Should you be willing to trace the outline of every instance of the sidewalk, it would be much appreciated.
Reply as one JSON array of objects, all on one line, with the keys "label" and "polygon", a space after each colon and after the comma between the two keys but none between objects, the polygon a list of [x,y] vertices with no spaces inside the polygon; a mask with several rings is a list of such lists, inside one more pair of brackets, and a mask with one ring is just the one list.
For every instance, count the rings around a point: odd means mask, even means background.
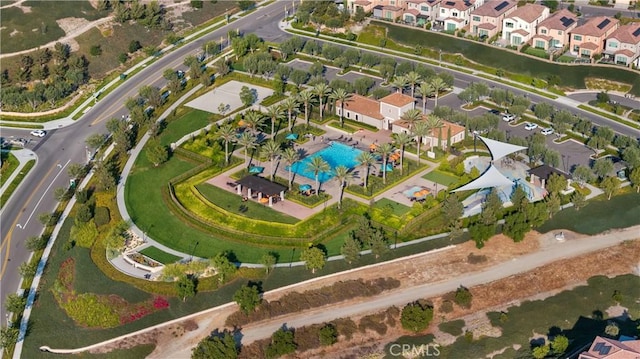
[{"label": "sidewalk", "polygon": [[14,179],[20,172],[24,167],[29,160],[37,160],[36,154],[32,151],[28,149],[22,149],[11,151],[11,153],[18,159],[19,163],[18,167],[16,168],[5,182],[0,189],[0,193],[4,193],[6,189],[7,189]]}]

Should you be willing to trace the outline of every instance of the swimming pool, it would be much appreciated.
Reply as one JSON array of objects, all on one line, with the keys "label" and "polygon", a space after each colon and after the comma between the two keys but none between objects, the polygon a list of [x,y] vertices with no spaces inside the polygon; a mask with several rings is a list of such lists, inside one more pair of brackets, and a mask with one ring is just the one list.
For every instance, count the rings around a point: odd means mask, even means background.
[{"label": "swimming pool", "polygon": [[322,184],[334,177],[333,169],[341,165],[351,169],[355,167],[359,164],[357,160],[358,155],[364,151],[360,150],[334,141],[331,145],[295,163],[291,168],[292,171],[297,174],[310,179],[315,180],[314,173],[308,169],[308,165],[314,157],[321,157],[328,163],[331,170],[328,172],[318,174],[319,180]]}]

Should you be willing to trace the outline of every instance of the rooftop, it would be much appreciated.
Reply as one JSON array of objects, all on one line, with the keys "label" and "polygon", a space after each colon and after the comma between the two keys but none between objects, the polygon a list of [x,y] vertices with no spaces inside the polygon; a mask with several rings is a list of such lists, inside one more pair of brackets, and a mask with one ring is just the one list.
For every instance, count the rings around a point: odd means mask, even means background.
[{"label": "rooftop", "polygon": [[[414,102],[416,100],[412,97],[404,94],[400,92],[396,92],[392,94],[391,94],[380,99],[379,101],[382,102],[389,104],[394,106],[401,107]],[[379,106],[377,109],[379,110]]]},{"label": "rooftop", "polygon": [[440,6],[443,8],[451,8],[456,9],[462,11],[468,10],[470,8],[475,4],[475,0],[447,0],[442,2],[441,1]]},{"label": "rooftop", "polygon": [[470,13],[474,15],[486,16],[497,17],[503,14],[517,5],[518,3],[507,0],[501,1],[490,1],[479,7]]},{"label": "rooftop", "polygon": [[630,24],[621,26],[612,33],[609,37],[609,39],[616,39],[622,43],[635,44],[640,43],[640,23],[634,23]]},{"label": "rooftop", "polygon": [[384,118],[379,111],[379,102],[370,98],[355,94],[350,97],[351,98],[344,103],[344,109],[358,113],[363,115],[381,120]]},{"label": "rooftop", "polygon": [[548,11],[548,8],[544,6],[536,4],[527,4],[518,8],[514,11],[507,17],[512,18],[518,18],[528,23],[532,22],[538,18],[546,11]]},{"label": "rooftop", "polygon": [[566,9],[562,9],[541,22],[537,27],[545,27],[549,29],[560,30],[566,30],[573,26],[577,26],[577,17],[572,13]]},{"label": "rooftop", "polygon": [[580,35],[589,36],[594,36],[599,37],[605,35],[607,31],[615,27],[619,24],[619,20],[611,18],[604,16],[600,16],[591,18],[586,22],[582,25],[575,28],[571,33]]},{"label": "rooftop", "polygon": [[640,357],[640,340],[620,341],[597,336],[588,350],[580,354],[579,359],[636,359]]},{"label": "rooftop", "polygon": [[555,174],[560,175],[568,179],[572,179],[571,174],[566,173],[548,165],[545,164],[528,170],[528,173],[536,176],[542,179],[548,180],[551,176],[551,175]]},{"label": "rooftop", "polygon": [[279,194],[287,189],[286,187],[277,183],[272,182],[264,178],[258,176],[252,175],[248,175],[236,182],[244,187],[249,187],[252,191],[256,191],[268,196],[280,195]]}]

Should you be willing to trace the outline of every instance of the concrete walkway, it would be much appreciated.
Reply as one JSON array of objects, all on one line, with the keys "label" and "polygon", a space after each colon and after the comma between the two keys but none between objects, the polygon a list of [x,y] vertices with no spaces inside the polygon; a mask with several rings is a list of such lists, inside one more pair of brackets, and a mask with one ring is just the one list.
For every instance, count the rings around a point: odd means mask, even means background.
[{"label": "concrete walkway", "polygon": [[16,150],[10,151],[11,154],[15,156],[19,163],[18,167],[12,172],[0,189],[0,194],[5,192],[14,179],[21,171],[29,160],[37,160],[36,153],[28,149],[20,149]]}]

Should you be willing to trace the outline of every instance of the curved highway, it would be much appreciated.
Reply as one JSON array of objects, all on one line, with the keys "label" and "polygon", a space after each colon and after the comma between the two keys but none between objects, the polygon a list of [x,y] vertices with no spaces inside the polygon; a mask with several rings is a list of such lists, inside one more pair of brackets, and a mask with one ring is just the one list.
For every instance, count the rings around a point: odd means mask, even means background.
[{"label": "curved highway", "polygon": [[[41,233],[42,227],[37,218],[40,213],[53,211],[56,205],[53,195],[55,188],[68,186],[69,177],[66,169],[70,163],[81,163],[86,160],[85,149],[85,139],[93,133],[106,133],[105,124],[108,119],[121,116],[127,113],[124,103],[127,98],[136,96],[140,87],[147,85],[162,87],[166,82],[161,75],[166,68],[183,69],[183,58],[188,55],[199,53],[203,43],[225,37],[229,30],[239,30],[244,33],[254,32],[267,41],[280,42],[292,36],[282,31],[278,24],[284,15],[286,8],[291,9],[291,1],[279,1],[258,9],[252,13],[164,55],[147,67],[121,84],[92,107],[82,118],[72,125],[51,131],[42,139],[34,139],[28,147],[35,151],[38,157],[38,163],[15,193],[0,214],[1,225],[0,232],[2,240],[0,251],[0,300],[4,303],[0,307],[0,318],[5,317],[4,302],[5,296],[17,290],[20,279],[18,269],[19,265],[28,259],[30,254],[24,246],[25,239]],[[575,108],[569,104],[552,100],[514,88],[473,76],[425,64],[438,70],[448,71],[455,75],[455,86],[463,88],[473,81],[484,81],[495,87],[504,87],[517,94],[525,94],[534,102],[550,102],[560,109],[564,108],[591,120],[596,124],[607,125],[615,131],[640,138],[640,132],[618,123]],[[31,137],[25,130],[2,128],[2,137]],[[398,61],[407,61],[399,56],[392,56]],[[322,43],[326,41],[315,39]]]}]

